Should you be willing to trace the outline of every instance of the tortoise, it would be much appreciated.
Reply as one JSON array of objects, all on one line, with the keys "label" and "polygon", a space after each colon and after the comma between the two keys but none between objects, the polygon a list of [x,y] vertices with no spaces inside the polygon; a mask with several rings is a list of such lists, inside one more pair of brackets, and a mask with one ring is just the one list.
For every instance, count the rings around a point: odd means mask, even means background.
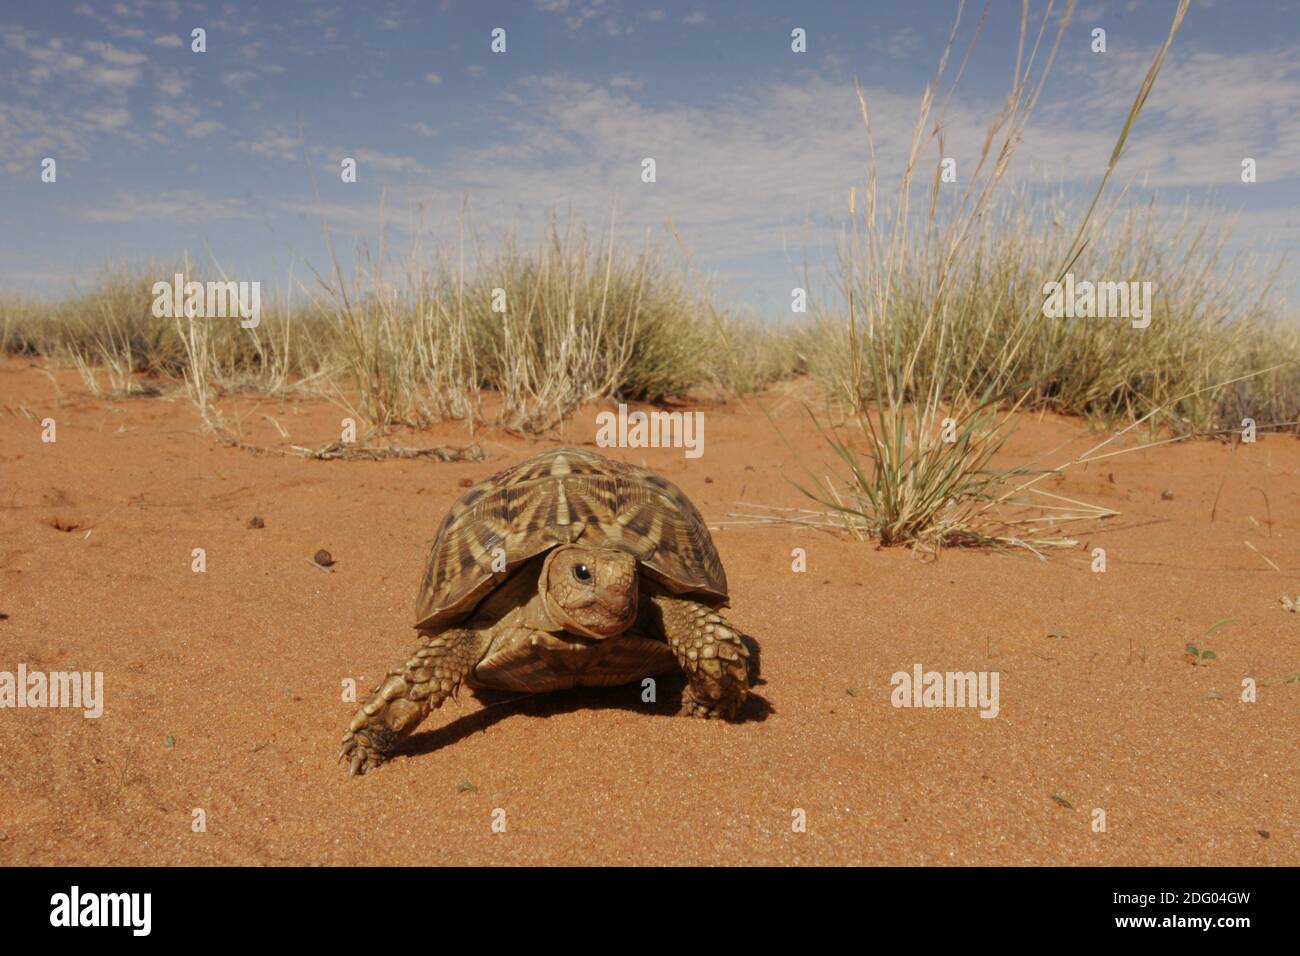
[{"label": "tortoise", "polygon": [[717,612],[729,603],[726,577],[709,532],[696,508],[675,484],[647,470],[580,449],[562,448],[546,452],[493,475],[466,491],[445,516],[428,559],[416,605],[420,647],[402,667],[391,671],[353,718],[339,754],[352,775],[381,765],[405,736],[460,686],[537,693],[579,686],[609,686],[635,682],[681,667],[688,679],[681,712],[699,717],[733,719],[749,694],[749,651],[742,635]]}]

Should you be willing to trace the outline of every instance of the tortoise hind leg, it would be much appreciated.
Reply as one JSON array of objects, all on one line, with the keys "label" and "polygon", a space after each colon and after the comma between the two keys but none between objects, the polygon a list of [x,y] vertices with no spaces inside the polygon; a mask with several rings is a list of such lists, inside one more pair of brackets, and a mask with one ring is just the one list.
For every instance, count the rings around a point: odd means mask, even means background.
[{"label": "tortoise hind leg", "polygon": [[392,753],[401,738],[411,733],[426,716],[452,694],[485,654],[490,642],[490,632],[465,629],[454,629],[437,634],[423,634],[421,648],[400,668],[392,671],[374,691],[372,697],[355,715],[343,739],[339,759],[349,761],[349,775],[365,772],[383,763]]},{"label": "tortoise hind leg", "polygon": [[749,651],[743,642],[741,634],[713,609],[698,601],[661,594],[648,595],[659,626],[688,678],[688,687],[683,704],[683,712],[692,716],[733,718],[749,694]]}]

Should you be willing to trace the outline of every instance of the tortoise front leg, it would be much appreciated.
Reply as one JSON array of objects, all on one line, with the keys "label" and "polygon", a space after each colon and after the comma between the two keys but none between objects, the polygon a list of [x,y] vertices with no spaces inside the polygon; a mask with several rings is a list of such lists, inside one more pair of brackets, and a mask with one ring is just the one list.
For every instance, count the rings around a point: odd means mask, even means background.
[{"label": "tortoise front leg", "polygon": [[390,672],[385,681],[375,688],[372,698],[355,715],[343,739],[339,760],[349,759],[349,775],[365,772],[383,763],[392,753],[400,739],[410,733],[435,708],[454,692],[485,654],[490,641],[490,632],[455,628],[438,634],[423,634],[421,647],[403,667]]},{"label": "tortoise front leg", "polygon": [[652,613],[688,678],[688,688],[684,699],[682,712],[693,716],[733,718],[749,694],[748,649],[742,641],[741,634],[713,609],[698,601],[661,594],[648,596],[654,609]]}]

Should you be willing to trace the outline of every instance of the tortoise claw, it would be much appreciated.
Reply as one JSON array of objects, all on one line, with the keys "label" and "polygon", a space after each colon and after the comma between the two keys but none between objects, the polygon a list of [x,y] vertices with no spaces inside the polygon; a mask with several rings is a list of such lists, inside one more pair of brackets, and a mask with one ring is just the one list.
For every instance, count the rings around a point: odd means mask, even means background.
[{"label": "tortoise claw", "polygon": [[354,733],[350,732],[345,737],[337,758],[339,762],[348,761],[347,773],[349,777],[365,773],[383,763],[386,759],[376,748],[373,744],[368,744],[365,739],[359,737]]},{"label": "tortoise claw", "polygon": [[717,719],[734,720],[738,711],[748,696],[747,689],[716,699],[710,699],[688,687],[683,696],[682,706],[678,712],[680,716],[689,716],[707,719]]}]

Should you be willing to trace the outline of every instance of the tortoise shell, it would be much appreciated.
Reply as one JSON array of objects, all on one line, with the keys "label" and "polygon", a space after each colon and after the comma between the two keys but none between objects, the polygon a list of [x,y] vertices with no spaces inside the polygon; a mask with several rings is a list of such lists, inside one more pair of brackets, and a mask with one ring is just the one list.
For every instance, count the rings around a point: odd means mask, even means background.
[{"label": "tortoise shell", "polygon": [[417,601],[417,629],[435,631],[461,621],[518,566],[562,543],[622,549],[638,558],[644,572],[675,594],[694,594],[721,607],[727,600],[727,579],[708,530],[697,509],[675,484],[652,472],[581,449],[563,448],[546,452],[500,472],[475,485],[451,507],[440,528],[430,554]]}]

